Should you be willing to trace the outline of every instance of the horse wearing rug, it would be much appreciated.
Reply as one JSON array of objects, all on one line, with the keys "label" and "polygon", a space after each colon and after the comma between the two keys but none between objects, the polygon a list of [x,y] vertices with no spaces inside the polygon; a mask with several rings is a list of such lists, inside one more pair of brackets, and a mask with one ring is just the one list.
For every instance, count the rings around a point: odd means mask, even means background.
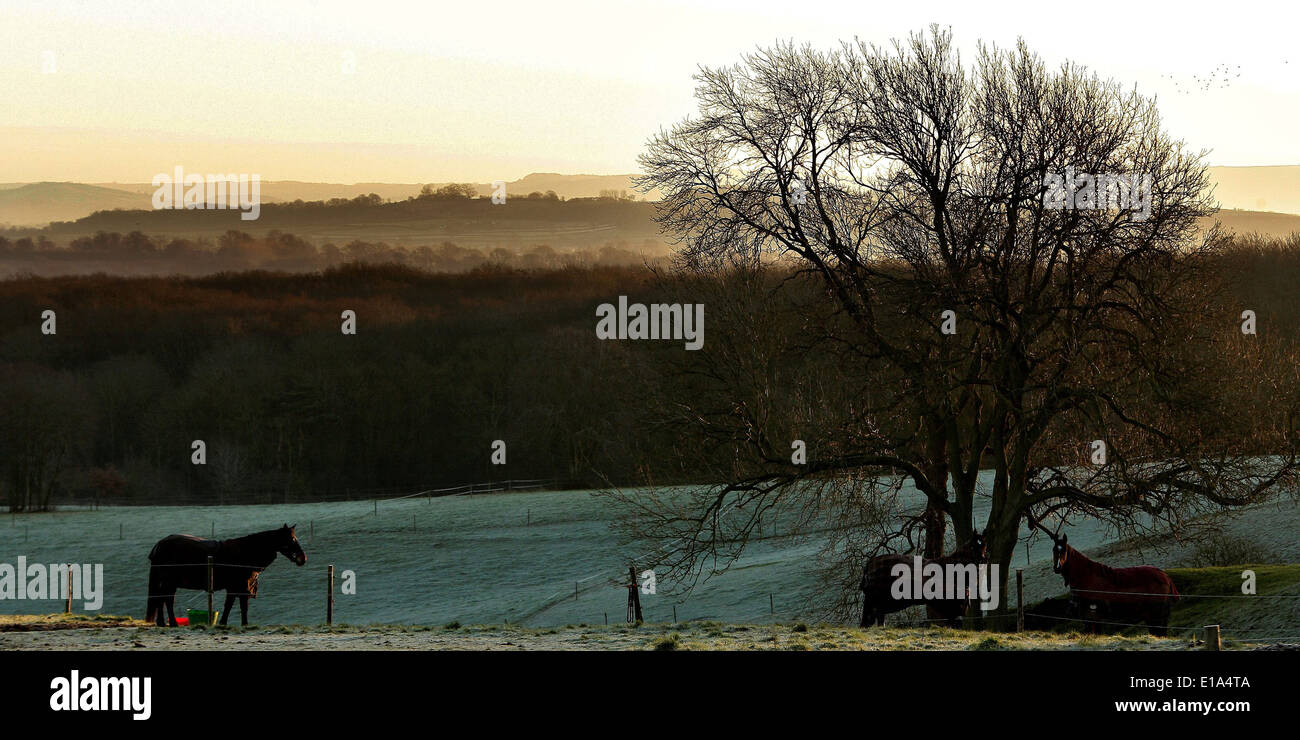
[{"label": "horse wearing rug", "polygon": [[1068,544],[1068,535],[1057,536],[1036,522],[1032,515],[1027,515],[1030,528],[1044,531],[1053,541],[1053,571],[1061,575],[1071,594],[1071,601],[1077,613],[1086,615],[1094,605],[1100,614],[1115,621],[1133,625],[1145,623],[1154,636],[1166,636],[1171,606],[1181,598],[1169,574],[1153,566],[1115,568],[1091,560]]},{"label": "horse wearing rug", "polygon": [[[872,558],[865,567],[859,587],[864,596],[863,612],[860,626],[883,625],[885,615],[911,606],[924,604],[930,607],[951,625],[956,626],[969,607],[970,599],[969,594],[955,598],[918,598],[904,599],[896,598],[892,590],[897,577],[893,574],[897,566],[904,565],[910,570],[915,562],[912,556],[891,554]],[[923,559],[923,569],[934,563],[946,571],[946,565],[977,566],[987,561],[987,550],[983,536],[976,533],[970,542],[945,557],[933,559]],[[973,578],[969,584],[972,589],[977,585]]]},{"label": "horse wearing rug", "polygon": [[206,590],[208,577],[207,564],[209,556],[213,561],[213,591],[226,591],[225,606],[221,613],[220,624],[226,625],[235,598],[239,597],[242,625],[248,625],[248,598],[256,598],[260,573],[268,567],[279,552],[301,567],[307,559],[296,538],[294,528],[286,524],[282,527],[228,540],[208,540],[189,535],[176,534],[165,537],[154,546],[148,557],[151,562],[146,620],[162,626],[165,606],[169,624],[175,626],[177,622],[174,613],[175,594],[178,588]]}]

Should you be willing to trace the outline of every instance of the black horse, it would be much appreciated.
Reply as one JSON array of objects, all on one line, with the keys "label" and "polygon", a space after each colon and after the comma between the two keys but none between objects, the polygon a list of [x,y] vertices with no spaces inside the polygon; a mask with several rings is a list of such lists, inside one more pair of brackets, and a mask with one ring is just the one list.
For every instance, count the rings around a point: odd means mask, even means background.
[{"label": "black horse", "polygon": [[[906,600],[895,598],[892,589],[897,578],[894,574],[894,568],[900,565],[911,567],[914,562],[913,558],[905,555],[890,554],[872,558],[865,567],[860,583],[860,590],[865,598],[860,626],[884,625],[885,615],[911,606],[924,604],[931,608],[951,626],[957,626],[967,611],[970,603],[969,593],[946,599],[918,597]],[[975,533],[967,544],[944,557],[923,560],[924,565],[938,564],[941,568],[949,565],[974,566],[978,574],[978,566],[987,562],[988,552],[983,534]]]},{"label": "black horse", "polygon": [[178,588],[206,590],[208,582],[207,565],[209,556],[213,559],[213,591],[226,590],[225,607],[221,614],[220,623],[226,625],[236,595],[240,600],[241,624],[248,625],[248,598],[256,597],[259,574],[273,562],[278,552],[301,567],[307,560],[295,534],[294,527],[286,524],[282,527],[228,540],[208,540],[189,535],[169,535],[155,544],[148,557],[151,562],[146,620],[163,627],[163,609],[165,605],[170,626],[178,625],[174,613],[175,594]]}]

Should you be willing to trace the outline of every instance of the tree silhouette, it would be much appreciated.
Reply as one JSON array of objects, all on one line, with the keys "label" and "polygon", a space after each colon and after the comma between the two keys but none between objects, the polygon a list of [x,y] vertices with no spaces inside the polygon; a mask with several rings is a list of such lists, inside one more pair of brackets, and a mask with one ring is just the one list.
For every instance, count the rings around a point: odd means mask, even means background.
[{"label": "tree silhouette", "polygon": [[[715,320],[701,357],[688,358],[689,371],[718,381],[709,393],[668,407],[665,419],[685,437],[703,440],[699,462],[710,461],[717,485],[674,499],[633,500],[632,531],[663,544],[663,567],[698,576],[706,563],[731,562],[759,522],[755,513],[785,508],[810,527],[834,520],[842,585],[850,592],[865,553],[904,548],[939,554],[948,523],[959,546],[983,529],[1004,582],[1025,512],[1088,513],[1130,530],[1172,527],[1176,532],[1201,515],[1258,501],[1295,477],[1294,393],[1293,368],[1251,364],[1214,265],[1226,241],[1214,230],[1198,235],[1197,220],[1214,214],[1201,154],[1189,153],[1163,131],[1155,103],[1070,63],[1052,71],[1022,43],[1010,50],[982,47],[973,66],[963,65],[947,33],[936,27],[884,49],[859,42],[828,52],[786,44],[748,55],[740,65],[697,73],[699,113],[650,140],[638,187],[663,192],[658,222],[683,245],[683,267],[702,276],[731,270],[759,275],[774,261],[792,264],[834,303],[835,313],[805,316],[806,348],[833,358],[842,372],[836,389],[812,388],[796,373],[782,386],[771,383],[782,356],[759,335],[727,361],[702,356],[730,349]],[[1047,196],[1052,175],[1069,172],[1150,176],[1149,211],[1081,202],[1061,209]],[[904,481],[920,492],[927,504],[899,515],[891,507]],[[808,444],[809,463],[793,464],[790,449],[794,435]],[[991,500],[987,519],[975,521],[978,496]],[[709,298],[735,304],[734,286]],[[751,514],[720,518],[735,505]]]}]

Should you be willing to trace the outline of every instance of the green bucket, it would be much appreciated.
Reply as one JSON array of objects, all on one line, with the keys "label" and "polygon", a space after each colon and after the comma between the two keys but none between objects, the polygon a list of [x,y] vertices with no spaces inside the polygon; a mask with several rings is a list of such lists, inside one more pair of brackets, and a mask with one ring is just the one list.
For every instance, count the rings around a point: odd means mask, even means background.
[{"label": "green bucket", "polygon": [[214,612],[211,619],[209,620],[209,614],[206,610],[188,609],[186,615],[190,626],[195,626],[215,624],[220,615],[219,611]]}]

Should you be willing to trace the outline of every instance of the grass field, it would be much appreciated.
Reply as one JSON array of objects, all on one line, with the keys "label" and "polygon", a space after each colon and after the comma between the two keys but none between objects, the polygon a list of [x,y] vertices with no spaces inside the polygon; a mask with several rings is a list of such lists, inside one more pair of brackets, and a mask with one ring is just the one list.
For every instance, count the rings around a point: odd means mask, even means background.
[{"label": "grass field", "polygon": [[[250,606],[252,624],[322,624],[325,616],[325,568],[336,566],[336,591],[348,569],[356,575],[356,594],[336,593],[335,622],[439,626],[452,622],[550,628],[571,624],[612,625],[625,621],[627,564],[649,562],[646,553],[620,545],[609,528],[613,514],[607,501],[584,491],[559,491],[391,501],[375,504],[368,501],[228,507],[128,507],[9,516],[0,521],[0,562],[103,563],[106,584],[101,614],[144,616],[148,550],[162,535],[183,532],[225,538],[295,522],[309,563],[300,569],[281,557],[263,576],[260,593]],[[686,623],[764,624],[825,621],[827,617],[812,567],[818,544],[767,532],[728,573],[703,581],[692,593],[676,593],[661,579],[658,594],[641,596],[647,622]],[[1173,571],[1184,598],[1173,616],[1173,626],[1190,631],[1210,623],[1222,624],[1226,638],[1300,637],[1300,599],[1273,597],[1300,596],[1300,565],[1258,566],[1259,597],[1240,598],[1240,568]],[[1276,564],[1300,561],[1300,509],[1292,503],[1250,509],[1227,528],[1267,548]],[[1170,569],[1187,563],[1191,546],[1166,543],[1144,550],[1122,546],[1098,523],[1070,527],[1070,542],[1094,557],[1116,566],[1147,563]],[[1024,567],[1027,605],[1065,592],[1059,576],[1050,572],[1050,544],[1042,537],[1018,549],[1012,567]],[[63,611],[60,600],[20,601],[0,599],[0,614],[48,614]],[[181,590],[177,609],[206,607],[204,593]]]}]

